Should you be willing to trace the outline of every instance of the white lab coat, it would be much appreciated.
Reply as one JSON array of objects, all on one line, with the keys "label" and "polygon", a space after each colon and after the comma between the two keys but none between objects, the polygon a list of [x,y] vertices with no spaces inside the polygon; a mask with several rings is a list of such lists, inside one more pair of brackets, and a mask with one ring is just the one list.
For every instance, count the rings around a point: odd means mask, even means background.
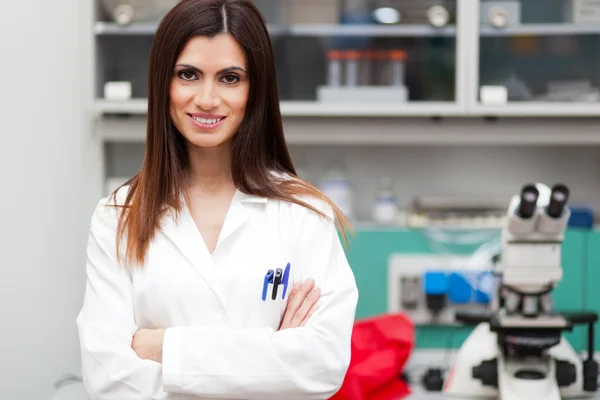
[{"label": "white lab coat", "polygon": [[[237,190],[232,201],[214,253],[210,254],[186,207],[177,222],[171,212],[162,219],[162,227],[153,239],[143,268],[119,268],[115,256],[117,210],[106,206],[108,199],[101,199],[92,217],[87,252],[87,282],[83,307],[77,318],[80,340],[84,383],[91,400],[189,399],[328,399],[341,387],[350,359],[350,342],[358,296],[356,284],[334,225],[314,212],[299,205],[247,195]],[[318,310],[304,327],[277,331],[289,296],[282,300],[280,289],[276,300],[271,300],[272,286],[265,302],[262,297],[265,274],[270,269],[284,268],[289,261],[291,267],[288,293],[294,283],[313,277],[322,292]],[[166,328],[162,364],[139,358],[131,348],[132,336],[141,328]],[[117,201],[122,204],[127,190],[126,186],[119,191]],[[321,203],[314,203],[331,216],[331,208]]]}]

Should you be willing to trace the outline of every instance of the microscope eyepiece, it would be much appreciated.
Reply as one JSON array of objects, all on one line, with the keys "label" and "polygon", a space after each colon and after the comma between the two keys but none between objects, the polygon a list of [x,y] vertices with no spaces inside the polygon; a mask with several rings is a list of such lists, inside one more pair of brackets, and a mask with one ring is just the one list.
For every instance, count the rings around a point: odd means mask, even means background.
[{"label": "microscope eyepiece", "polygon": [[561,184],[555,184],[552,189],[549,203],[546,212],[549,217],[553,218],[557,218],[561,217],[565,206],[568,200],[569,196],[569,189],[565,185]]},{"label": "microscope eyepiece", "polygon": [[521,193],[519,207],[517,211],[517,215],[523,219],[527,219],[531,218],[534,214],[536,209],[537,201],[539,196],[539,192],[535,185],[529,184],[524,186]]}]

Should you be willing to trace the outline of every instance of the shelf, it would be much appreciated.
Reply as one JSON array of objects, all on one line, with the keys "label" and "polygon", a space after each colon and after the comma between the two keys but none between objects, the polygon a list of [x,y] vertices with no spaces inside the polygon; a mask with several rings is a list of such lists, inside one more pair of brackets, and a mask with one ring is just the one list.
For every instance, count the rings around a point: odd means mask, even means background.
[{"label": "shelf", "polygon": [[[364,37],[372,36],[381,37],[415,37],[456,36],[456,26],[450,26],[439,28],[428,25],[398,25],[388,26],[361,24],[354,25],[330,24],[294,24],[289,26],[277,25],[269,25],[269,30],[272,35],[313,36],[325,36]],[[564,24],[526,24],[504,28],[497,28],[486,26],[480,28],[480,36],[485,37],[531,35],[565,35],[600,34],[600,27],[596,24]],[[96,22],[94,26],[94,34],[99,35],[153,35],[157,30],[158,22],[142,22],[124,26],[109,22]]]},{"label": "shelf", "polygon": [[[372,25],[349,25],[327,24],[296,24],[291,26],[277,25],[269,25],[268,27],[271,34],[275,36],[281,35],[300,36],[342,36],[347,37],[356,36],[365,37],[369,36],[386,37],[418,37],[441,36],[456,36],[456,28],[452,26],[441,28],[437,28],[427,25],[386,26]],[[158,22],[151,22],[137,23],[127,26],[121,26],[112,22],[95,22],[94,29],[95,35],[154,35],[158,26]]]},{"label": "shelf", "polygon": [[483,27],[480,27],[480,35],[483,37],[510,36],[521,36],[525,35],[534,36],[567,35],[600,34],[600,24],[572,24],[558,23],[556,24],[524,24],[520,26],[512,26],[504,28],[496,28],[487,26]]},{"label": "shelf", "polygon": [[98,114],[132,114],[136,115],[143,114],[147,114],[147,99],[131,99],[133,100],[119,102],[115,101],[114,102],[102,100],[96,100],[94,107],[94,111]]},{"label": "shelf", "polygon": [[[379,104],[325,103],[306,101],[297,102],[291,101],[283,101],[280,105],[282,115],[288,117],[383,117],[406,116],[461,116],[461,111],[455,103],[420,102],[400,103],[395,104],[383,103]],[[126,102],[109,102],[100,100],[95,103],[94,110],[96,114],[143,115],[147,114],[147,101],[143,99],[136,99]]]},{"label": "shelf", "polygon": [[456,36],[456,28],[453,26],[438,28],[428,25],[395,25],[391,26],[371,25],[346,25],[324,24],[300,24],[298,25],[291,25],[289,29],[289,34],[295,36],[342,36],[347,37],[354,36],[365,37],[369,36],[382,37],[419,37],[442,36]]},{"label": "shelf", "polygon": [[158,26],[158,22],[154,22],[136,23],[126,26],[122,26],[115,23],[105,22],[101,22],[94,23],[94,33],[97,35],[153,35],[156,31]]},{"label": "shelf", "polygon": [[[508,118],[490,122],[480,118],[448,118],[441,123],[429,118],[391,117],[367,117],[356,119],[350,125],[345,117],[314,118],[308,117],[283,117],[286,141],[290,145],[319,145],[372,146],[376,145],[479,146],[558,146],[581,145],[600,145],[600,122],[596,119],[534,119]],[[120,143],[144,143],[146,134],[146,116],[109,116],[96,119],[95,133],[103,142]]]},{"label": "shelf", "polygon": [[[386,103],[377,104],[331,103],[326,103],[306,101],[283,101],[280,106],[282,115],[286,117],[394,117],[398,116],[409,117],[460,117],[464,116],[497,117],[600,117],[600,103],[559,103],[550,102],[546,103],[536,102],[511,103],[501,106],[475,105],[471,111],[465,113],[456,103],[432,102],[413,102],[392,104]],[[127,102],[109,102],[100,100],[95,103],[94,110],[96,114],[114,114],[145,115],[147,111],[147,103],[145,99],[135,99]]]},{"label": "shelf", "polygon": [[[138,22],[127,26],[123,26],[110,22],[99,21],[94,24],[94,33],[97,35],[109,35],[113,36],[124,35],[146,35],[151,36],[155,34],[159,24],[159,22]],[[280,35],[288,31],[285,27],[278,25],[268,25],[269,30],[272,35]]]},{"label": "shelf", "polygon": [[341,103],[301,102],[285,101],[281,103],[281,111],[283,116],[288,117],[392,117],[399,116],[410,117],[453,116],[457,116],[461,115],[461,111],[458,105],[454,103],[432,102],[420,102],[398,103],[394,104],[386,103],[377,104],[371,103],[359,104],[349,103],[345,104]]},{"label": "shelf", "polygon": [[482,105],[475,105],[470,113],[472,115],[490,117],[490,116],[509,117],[533,117],[538,116],[547,118],[550,117],[600,117],[600,102],[578,103],[571,102],[567,103],[563,102],[515,102],[500,106]]}]

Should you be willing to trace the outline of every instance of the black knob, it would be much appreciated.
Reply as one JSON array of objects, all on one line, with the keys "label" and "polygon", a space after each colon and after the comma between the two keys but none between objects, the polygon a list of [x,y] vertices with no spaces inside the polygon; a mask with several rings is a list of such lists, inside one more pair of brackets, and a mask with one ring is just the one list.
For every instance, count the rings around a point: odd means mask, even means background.
[{"label": "black knob", "polygon": [[429,368],[423,377],[422,382],[423,386],[425,387],[427,391],[441,391],[443,387],[443,383],[444,383],[441,369],[437,368]]},{"label": "black knob", "polygon": [[497,359],[483,361],[480,365],[473,367],[472,374],[474,378],[480,380],[484,386],[498,387],[498,374]]},{"label": "black knob", "polygon": [[577,378],[577,374],[575,365],[567,361],[559,360],[555,360],[556,368],[556,380],[559,387],[565,387],[575,383]]},{"label": "black knob", "polygon": [[592,392],[596,392],[598,388],[598,382],[597,382],[599,371],[599,367],[597,362],[592,358],[584,361],[583,366],[583,385],[584,391]]}]

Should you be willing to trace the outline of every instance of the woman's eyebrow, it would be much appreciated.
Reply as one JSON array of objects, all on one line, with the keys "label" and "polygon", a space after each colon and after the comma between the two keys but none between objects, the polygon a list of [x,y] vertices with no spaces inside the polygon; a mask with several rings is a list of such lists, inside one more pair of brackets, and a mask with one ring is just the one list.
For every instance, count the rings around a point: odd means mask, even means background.
[{"label": "woman's eyebrow", "polygon": [[[229,72],[235,71],[248,72],[244,68],[237,66],[229,66],[231,67],[224,68],[217,72],[218,75]],[[204,73],[198,68],[194,66],[187,64],[177,64],[176,67],[180,67],[188,69],[200,74]]]}]

